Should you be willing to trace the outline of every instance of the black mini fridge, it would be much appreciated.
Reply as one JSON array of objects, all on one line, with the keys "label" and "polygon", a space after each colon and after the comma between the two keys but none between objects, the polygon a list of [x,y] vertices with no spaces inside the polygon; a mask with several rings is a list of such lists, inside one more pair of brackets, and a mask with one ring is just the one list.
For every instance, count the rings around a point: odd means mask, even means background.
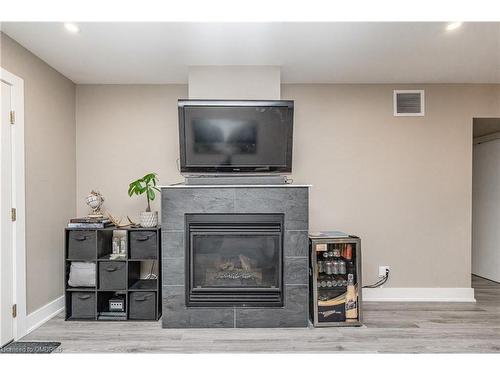
[{"label": "black mini fridge", "polygon": [[311,320],[315,327],[328,326],[362,326],[362,298],[361,265],[361,241],[359,237],[336,231],[324,231],[309,233],[310,253],[310,308]]}]

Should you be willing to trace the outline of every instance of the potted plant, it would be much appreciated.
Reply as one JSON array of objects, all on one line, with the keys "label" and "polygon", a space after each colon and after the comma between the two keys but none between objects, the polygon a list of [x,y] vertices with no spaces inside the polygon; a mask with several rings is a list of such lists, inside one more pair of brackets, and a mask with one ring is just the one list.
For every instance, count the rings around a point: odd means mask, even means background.
[{"label": "potted plant", "polygon": [[129,196],[136,195],[146,194],[147,202],[147,206],[146,211],[140,213],[140,225],[143,227],[153,227],[157,226],[158,222],[158,216],[157,211],[151,212],[150,202],[154,200],[156,196],[155,190],[159,192],[160,191],[157,187],[158,179],[156,173],[149,173],[143,177],[134,181],[129,184],[128,194]]}]

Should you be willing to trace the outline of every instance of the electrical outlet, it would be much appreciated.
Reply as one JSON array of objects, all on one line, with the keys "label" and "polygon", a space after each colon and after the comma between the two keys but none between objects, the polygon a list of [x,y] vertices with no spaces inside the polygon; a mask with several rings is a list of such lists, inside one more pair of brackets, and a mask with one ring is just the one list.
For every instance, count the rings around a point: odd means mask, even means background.
[{"label": "electrical outlet", "polygon": [[381,278],[386,276],[386,270],[389,270],[390,272],[390,267],[388,266],[379,266],[379,271],[378,273]]}]

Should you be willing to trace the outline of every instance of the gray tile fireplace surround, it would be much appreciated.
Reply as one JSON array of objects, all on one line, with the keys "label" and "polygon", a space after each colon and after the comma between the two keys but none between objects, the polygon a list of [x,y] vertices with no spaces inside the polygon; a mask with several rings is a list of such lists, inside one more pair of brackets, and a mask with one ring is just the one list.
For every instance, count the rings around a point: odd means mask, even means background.
[{"label": "gray tile fireplace surround", "polygon": [[[213,328],[288,327],[307,327],[308,320],[308,185],[232,185],[214,186],[191,185],[163,186],[161,190],[162,240],[162,285],[163,307],[162,324],[163,328]],[[187,307],[185,293],[185,215],[193,213],[273,213],[284,214],[284,250],[283,258],[284,307]]]}]

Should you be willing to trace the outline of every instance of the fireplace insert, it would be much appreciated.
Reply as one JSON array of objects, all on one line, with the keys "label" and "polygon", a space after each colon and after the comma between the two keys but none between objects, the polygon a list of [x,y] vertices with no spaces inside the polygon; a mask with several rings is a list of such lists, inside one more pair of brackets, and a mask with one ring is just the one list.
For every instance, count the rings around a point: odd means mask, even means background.
[{"label": "fireplace insert", "polygon": [[283,214],[186,214],[186,306],[191,307],[279,307],[283,305]]}]

